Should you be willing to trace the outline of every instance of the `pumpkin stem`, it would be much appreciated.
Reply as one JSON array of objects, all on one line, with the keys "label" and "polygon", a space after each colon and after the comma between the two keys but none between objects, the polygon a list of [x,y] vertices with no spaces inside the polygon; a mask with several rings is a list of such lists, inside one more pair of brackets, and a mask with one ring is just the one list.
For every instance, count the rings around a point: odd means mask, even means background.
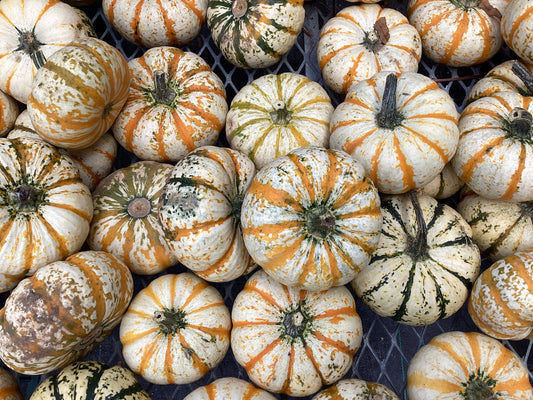
[{"label": "pumpkin stem", "polygon": [[234,0],[232,4],[232,8],[231,8],[234,18],[238,19],[244,16],[247,11],[248,7],[247,0]]},{"label": "pumpkin stem", "polygon": [[427,245],[427,226],[425,222],[424,216],[418,200],[418,190],[411,190],[409,193],[411,202],[412,202],[415,213],[415,215],[417,226],[417,231],[416,238],[412,238],[412,242],[409,247],[406,251],[413,259],[417,260],[421,258],[426,255]]},{"label": "pumpkin stem", "polygon": [[127,207],[127,211],[129,215],[133,218],[143,218],[150,214],[152,207],[150,200],[144,197],[137,197],[128,202]]},{"label": "pumpkin stem", "polygon": [[185,311],[179,310],[171,310],[166,308],[164,309],[155,311],[153,317],[154,321],[158,324],[162,333],[166,335],[170,335],[175,333],[187,326],[186,315]]},{"label": "pumpkin stem", "polygon": [[402,114],[397,111],[396,96],[398,77],[393,73],[387,75],[384,89],[381,110],[376,115],[376,123],[380,128],[393,129],[400,125],[404,118]]},{"label": "pumpkin stem", "polygon": [[297,308],[286,311],[282,321],[282,324],[284,332],[284,337],[291,342],[299,338],[303,338],[305,334],[309,327],[309,319],[305,312],[302,308],[302,304],[298,304]]},{"label": "pumpkin stem", "polygon": [[16,28],[18,33],[19,42],[18,51],[22,50],[29,55],[32,62],[37,69],[41,68],[46,62],[45,56],[40,48],[43,44],[36,39],[34,28],[31,32],[27,31],[22,31]]},{"label": "pumpkin stem", "polygon": [[376,52],[388,42],[390,38],[390,32],[385,17],[381,17],[373,24],[373,30],[367,32],[363,40],[363,44],[371,51]]},{"label": "pumpkin stem", "polygon": [[39,204],[44,201],[44,192],[41,190],[29,185],[21,185],[12,190],[7,192],[8,198],[8,202],[10,205],[15,207],[18,212],[28,211],[32,212],[37,211]]},{"label": "pumpkin stem", "polygon": [[512,72],[520,79],[527,89],[527,93],[522,94],[528,96],[533,95],[533,76],[527,69],[520,61],[515,61],[512,66]]},{"label": "pumpkin stem", "polygon": [[304,222],[308,233],[312,236],[320,240],[321,240],[328,236],[334,229],[336,225],[336,219],[334,214],[327,208],[323,204],[313,206],[304,212]]},{"label": "pumpkin stem", "polygon": [[528,111],[524,109],[519,107],[515,107],[510,113],[509,117],[510,127],[509,127],[511,135],[517,137],[525,139],[531,139],[532,128],[533,122],[533,115]]},{"label": "pumpkin stem", "polygon": [[494,393],[493,389],[497,382],[491,377],[487,375],[482,371],[478,370],[476,373],[472,373],[466,383],[462,383],[462,386],[466,389],[461,393],[465,400],[495,400],[499,398],[496,393]]},{"label": "pumpkin stem", "polygon": [[154,88],[151,92],[154,99],[157,104],[162,104],[170,107],[173,102],[178,94],[176,90],[171,87],[168,83],[168,73],[162,70],[155,70],[154,73]]},{"label": "pumpkin stem", "polygon": [[278,100],[272,104],[273,110],[269,113],[272,120],[276,125],[287,125],[290,121],[292,117],[292,112],[286,108],[286,103],[282,100]]}]

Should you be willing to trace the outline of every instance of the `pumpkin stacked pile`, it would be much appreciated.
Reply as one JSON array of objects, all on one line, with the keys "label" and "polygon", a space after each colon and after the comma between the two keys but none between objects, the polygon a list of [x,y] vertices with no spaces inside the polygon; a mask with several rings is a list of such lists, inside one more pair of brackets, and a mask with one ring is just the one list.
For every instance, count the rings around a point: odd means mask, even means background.
[{"label": "pumpkin stacked pile", "polygon": [[[376,315],[410,326],[428,326],[457,313],[466,304],[478,332],[444,332],[420,348],[412,357],[403,389],[410,400],[456,399],[533,399],[533,389],[523,361],[499,341],[527,339],[532,335],[533,203],[533,53],[529,44],[533,29],[533,7],[528,0],[413,0],[395,10],[372,0],[347,5],[320,27],[313,55],[321,80],[294,72],[270,73],[305,33],[306,7],[305,1],[227,0],[159,1],[104,0],[86,10],[101,9],[109,27],[144,53],[128,61],[120,49],[99,38],[82,8],[94,1],[2,0],[0,4],[0,137],[0,183],[0,291],[7,297],[0,313],[0,356],[6,375],[0,374],[0,394],[9,399],[22,398],[14,376],[33,375],[41,378],[30,399],[77,398],[149,399],[148,387],[177,384],[190,389],[185,399],[275,399],[277,395],[322,399],[400,399],[387,385],[358,379],[349,372],[365,339],[356,301],[360,298]],[[505,44],[517,57],[494,67],[470,89],[464,109],[434,79],[417,72],[422,59],[454,69],[488,63]],[[204,31],[232,71],[260,70],[259,77],[242,84],[229,102],[226,83],[200,55],[184,49]],[[120,342],[121,366],[94,360],[91,351],[114,332]],[[242,378],[222,368],[227,355],[232,356]],[[237,281],[243,284],[236,296],[224,297],[222,291]],[[205,383],[214,370],[229,375]],[[483,271],[482,259],[494,263]]]}]

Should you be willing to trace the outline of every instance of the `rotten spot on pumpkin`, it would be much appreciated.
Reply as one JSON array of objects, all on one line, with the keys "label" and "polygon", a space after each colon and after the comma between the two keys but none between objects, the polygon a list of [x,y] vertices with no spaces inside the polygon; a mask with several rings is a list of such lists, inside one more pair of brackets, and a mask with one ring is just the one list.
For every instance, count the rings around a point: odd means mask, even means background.
[{"label": "rotten spot on pumpkin", "polygon": [[180,214],[187,217],[195,215],[200,203],[200,201],[196,195],[193,191],[189,192],[189,191],[185,193],[183,192],[176,192],[168,193],[164,196],[163,201],[164,205],[171,207],[177,211]]}]

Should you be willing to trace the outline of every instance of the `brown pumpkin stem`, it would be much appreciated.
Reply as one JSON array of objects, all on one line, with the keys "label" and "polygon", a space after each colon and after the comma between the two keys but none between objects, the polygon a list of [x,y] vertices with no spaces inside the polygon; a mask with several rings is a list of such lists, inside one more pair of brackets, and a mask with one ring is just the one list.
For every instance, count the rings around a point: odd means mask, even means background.
[{"label": "brown pumpkin stem", "polygon": [[184,311],[180,310],[171,310],[166,308],[162,310],[157,310],[154,314],[153,318],[155,322],[159,325],[160,329],[163,334],[168,335],[174,334],[187,326],[186,315]]},{"label": "brown pumpkin stem", "polygon": [[333,213],[323,205],[315,205],[304,212],[304,223],[308,234],[320,240],[325,238],[335,229],[336,223],[336,219]]},{"label": "brown pumpkin stem", "polygon": [[526,139],[531,139],[532,128],[533,122],[533,115],[529,111],[519,107],[515,107],[510,113],[509,117],[510,127],[510,134],[515,137]]},{"label": "brown pumpkin stem", "polygon": [[363,43],[368,49],[374,52],[378,52],[390,39],[390,33],[385,17],[380,17],[374,24],[372,30],[366,33]]},{"label": "brown pumpkin stem", "polygon": [[523,64],[519,61],[515,61],[512,66],[512,71],[522,82],[528,91],[525,95],[529,96],[533,95],[533,76]]},{"label": "brown pumpkin stem", "polygon": [[152,207],[150,200],[144,197],[137,197],[128,202],[127,207],[127,211],[130,216],[134,218],[143,218],[150,214]]},{"label": "brown pumpkin stem", "polygon": [[414,242],[414,246],[407,251],[412,258],[416,260],[420,259],[427,254],[427,226],[425,222],[424,216],[418,198],[418,193],[419,191],[415,189],[409,192],[411,202],[413,205],[417,226],[417,231],[416,238],[413,238]]},{"label": "brown pumpkin stem", "polygon": [[41,190],[29,185],[21,185],[8,192],[8,203],[13,206],[19,211],[30,211],[32,212],[37,210],[40,203],[44,200],[43,198],[44,192]]},{"label": "brown pumpkin stem", "polygon": [[238,19],[239,18],[243,17],[246,13],[248,9],[248,5],[247,0],[234,0],[232,4],[232,8],[231,8],[233,16]]},{"label": "brown pumpkin stem", "polygon": [[282,100],[278,100],[272,104],[273,109],[270,113],[270,116],[274,124],[279,125],[287,125],[290,121],[292,117],[292,112],[286,108],[286,103]]},{"label": "brown pumpkin stem", "polygon": [[176,90],[169,85],[168,84],[168,73],[162,70],[155,70],[154,73],[154,88],[151,93],[156,103],[165,105],[170,106],[173,102],[178,94]]},{"label": "brown pumpkin stem", "polygon": [[17,29],[19,37],[19,47],[15,50],[21,50],[28,54],[34,65],[37,69],[41,68],[46,62],[45,56],[40,48],[43,45],[37,39],[33,30],[31,32],[27,31],[22,31]]},{"label": "brown pumpkin stem", "polygon": [[399,113],[397,109],[396,96],[398,77],[393,73],[387,75],[384,89],[381,109],[376,116],[376,123],[380,128],[393,129],[400,125],[404,119],[401,113]]},{"label": "brown pumpkin stem", "polygon": [[490,17],[495,18],[501,20],[502,16],[499,10],[490,4],[489,0],[480,0],[479,5],[478,7],[482,10]]}]

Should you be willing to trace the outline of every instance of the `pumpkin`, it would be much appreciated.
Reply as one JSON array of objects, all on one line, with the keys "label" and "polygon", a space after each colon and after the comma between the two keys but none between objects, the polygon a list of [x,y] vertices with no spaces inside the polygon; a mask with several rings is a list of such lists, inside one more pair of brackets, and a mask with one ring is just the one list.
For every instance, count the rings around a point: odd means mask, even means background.
[{"label": "pumpkin", "polygon": [[202,58],[194,53],[170,47],[158,47],[147,50],[141,57],[130,60],[128,64],[132,78],[129,96],[124,106],[112,127],[114,136],[121,145],[142,160],[165,162],[176,162],[198,147],[215,144],[224,125],[228,106],[223,82]]},{"label": "pumpkin", "polygon": [[531,338],[533,331],[533,301],[531,293],[533,270],[533,254],[531,250],[517,252],[496,261],[479,276],[474,285],[468,303],[468,311],[476,326],[484,333],[497,339],[520,340],[526,338]]},{"label": "pumpkin", "polygon": [[88,234],[93,212],[92,198],[88,187],[82,182],[78,171],[70,159],[52,146],[40,140],[28,139],[13,139],[1,138],[0,143],[0,256],[2,263],[0,270],[0,282],[7,278],[8,286],[0,283],[0,291],[6,291],[26,274],[31,274],[41,267],[51,262],[63,259],[80,250]]},{"label": "pumpkin", "polygon": [[245,245],[253,260],[277,281],[309,290],[321,290],[348,283],[370,259],[371,254],[378,243],[382,221],[379,196],[375,187],[365,174],[363,166],[344,152],[311,146],[296,149],[284,156],[279,157],[257,172],[244,198],[241,220]]},{"label": "pumpkin", "polygon": [[387,317],[404,324],[415,326],[428,325],[457,312],[466,301],[471,288],[480,271],[481,258],[479,248],[473,243],[471,228],[456,210],[428,196],[411,192],[407,194],[382,196],[383,227],[379,243],[368,265],[362,268],[352,281],[352,285],[358,297],[380,316]]},{"label": "pumpkin", "polygon": [[459,122],[460,137],[457,150],[451,162],[456,173],[474,192],[489,199],[508,200],[521,202],[533,200],[533,158],[531,154],[533,150],[532,134],[533,118],[533,97],[524,97],[517,93],[508,91],[496,93],[491,96],[481,98],[467,105],[461,115]]},{"label": "pumpkin", "polygon": [[317,57],[322,76],[326,85],[337,93],[345,94],[359,81],[371,78],[374,74],[381,71],[416,72],[422,55],[422,46],[419,34],[402,13],[391,8],[384,8],[377,4],[360,4],[347,7],[328,20],[321,30],[317,47]]},{"label": "pumpkin", "polygon": [[0,89],[19,101],[25,104],[31,91],[31,85],[37,70],[42,67],[51,55],[71,42],[89,36],[95,36],[90,20],[84,12],[59,0],[2,0],[0,4]]},{"label": "pumpkin", "polygon": [[185,0],[173,1],[168,0],[158,1],[102,0],[102,7],[104,16],[112,27],[125,38],[136,45],[150,48],[158,46],[184,46],[198,35],[205,21],[207,6],[207,0],[199,0],[189,1]]},{"label": "pumpkin", "polygon": [[247,156],[235,150],[213,146],[203,146],[192,152],[174,166],[161,195],[158,214],[166,238],[179,262],[187,267],[206,280],[219,282],[230,281],[250,271],[256,266],[244,246],[241,224],[241,207],[244,196],[249,187],[255,172],[254,164]]},{"label": "pumpkin", "polygon": [[207,10],[207,24],[214,42],[226,60],[238,67],[245,68],[265,68],[275,64],[291,49],[303,27],[305,17],[304,0],[291,0],[279,2],[274,2],[267,0],[209,0]]},{"label": "pumpkin", "polygon": [[274,400],[277,398],[270,393],[264,390],[258,388],[249,382],[235,377],[222,377],[224,378],[219,378],[205,386],[200,386],[185,396],[183,400]]},{"label": "pumpkin", "polygon": [[[100,180],[110,173],[117,158],[118,146],[116,141],[111,133],[107,132],[94,144],[86,148],[77,150],[73,149],[69,150],[58,148],[59,151],[69,156],[79,171],[82,181],[92,192]],[[25,137],[43,140],[41,136],[34,130],[27,108],[18,115],[13,128],[6,137],[13,138]]]},{"label": "pumpkin", "polygon": [[19,114],[19,108],[17,103],[12,97],[1,91],[0,92],[0,137],[6,136],[8,132],[12,129]]},{"label": "pumpkin", "polygon": [[19,384],[12,374],[6,369],[0,367],[0,397],[4,400],[25,400],[20,390]]},{"label": "pumpkin", "polygon": [[531,37],[533,34],[533,4],[528,0],[510,0],[509,3],[502,13],[501,24],[501,33],[504,41],[508,46],[512,50],[517,54],[519,58],[529,63],[533,63],[533,50],[531,46]]},{"label": "pumpkin", "polygon": [[348,94],[343,102],[336,107],[330,123],[330,148],[346,151],[364,165],[365,169],[380,192],[387,194],[397,194],[425,186],[435,179],[451,159],[457,148],[459,133],[457,125],[459,114],[452,98],[431,79],[415,72],[393,73],[384,71],[358,83]]},{"label": "pumpkin", "polygon": [[313,145],[327,147],[329,140],[329,123],[333,109],[330,98],[321,85],[303,75],[290,72],[279,74],[268,74],[256,79],[239,90],[231,103],[226,122],[226,136],[231,147],[242,152],[253,160],[257,168],[261,168],[273,159],[286,154],[295,148]]},{"label": "pumpkin", "polygon": [[354,356],[361,344],[362,338],[362,328],[361,321],[356,311],[355,300],[346,286],[340,286],[321,291],[308,291],[285,285],[274,280],[264,270],[259,270],[248,279],[244,287],[235,298],[232,310],[231,348],[237,362],[244,368],[252,382],[262,388],[271,392],[301,397],[316,393],[324,385],[329,385],[341,379],[351,366]]},{"label": "pumpkin", "polygon": [[109,335],[126,310],[133,294],[133,279],[128,267],[107,252],[83,251],[74,254],[62,261],[56,261],[40,268],[30,277],[24,279],[12,290],[0,312],[0,358],[11,369],[22,374],[33,375],[44,374],[65,366],[87,354]]},{"label": "pumpkin", "polygon": [[111,366],[99,361],[86,360],[73,363],[62,369],[58,374],[50,376],[40,383],[32,394],[29,400],[48,400],[58,398],[74,400],[87,400],[91,399],[98,400],[108,399],[125,400],[150,400],[150,396],[142,388],[137,379],[131,371],[119,365]]},{"label": "pumpkin", "polygon": [[59,147],[71,149],[82,149],[90,146],[109,130],[128,96],[130,76],[126,60],[119,50],[102,40],[94,38],[86,38],[69,44],[50,56],[47,61],[37,72],[32,84],[32,90],[26,103],[35,131],[48,142]]},{"label": "pumpkin", "polygon": [[347,378],[341,380],[329,387],[322,390],[314,396],[313,396],[311,400],[348,400],[352,399],[369,400],[401,400],[392,390],[381,384],[353,378]]},{"label": "pumpkin", "polygon": [[501,14],[505,8],[506,2],[492,2],[488,0],[409,0],[407,10],[407,16],[410,22],[419,32],[422,42],[423,53],[431,61],[453,67],[461,67],[470,66],[482,63],[492,58],[501,47],[503,42],[500,27]]},{"label": "pumpkin", "polygon": [[532,399],[533,391],[528,376],[528,371],[522,363],[518,356],[508,349],[499,341],[477,332],[468,332],[450,331],[438,335],[434,337],[417,351],[410,362],[407,373],[407,395],[410,400],[422,400],[433,399],[437,400],[452,399]]},{"label": "pumpkin", "polygon": [[518,60],[507,60],[491,69],[485,76],[474,84],[468,94],[466,102],[470,103],[482,97],[490,96],[498,92],[505,91],[511,91],[516,92],[524,96],[533,96],[533,64],[525,63]]},{"label": "pumpkin", "polygon": [[422,193],[440,200],[449,198],[455,195],[460,189],[464,187],[464,183],[456,174],[450,162],[448,162],[438,176],[425,186],[420,189]]},{"label": "pumpkin", "polygon": [[460,199],[457,205],[457,210],[470,225],[473,233],[473,239],[480,249],[483,255],[494,261],[527,249],[533,246],[533,202],[519,202],[499,200],[492,200],[478,195],[470,190],[466,190],[461,193]]},{"label": "pumpkin", "polygon": [[103,179],[93,192],[93,200],[94,212],[87,241],[89,248],[108,252],[126,264],[133,273],[143,275],[152,275],[160,272],[177,263],[177,258],[173,255],[171,247],[166,240],[158,219],[158,201],[173,165],[147,161],[140,161],[115,171]]},{"label": "pumpkin", "polygon": [[221,362],[230,346],[230,336],[231,320],[229,311],[220,293],[212,286],[192,273],[164,274],[150,282],[148,286],[137,294],[132,301],[120,324],[120,340],[123,346],[122,353],[127,364],[134,372],[150,382],[160,384],[183,384],[193,382],[199,379]]}]

